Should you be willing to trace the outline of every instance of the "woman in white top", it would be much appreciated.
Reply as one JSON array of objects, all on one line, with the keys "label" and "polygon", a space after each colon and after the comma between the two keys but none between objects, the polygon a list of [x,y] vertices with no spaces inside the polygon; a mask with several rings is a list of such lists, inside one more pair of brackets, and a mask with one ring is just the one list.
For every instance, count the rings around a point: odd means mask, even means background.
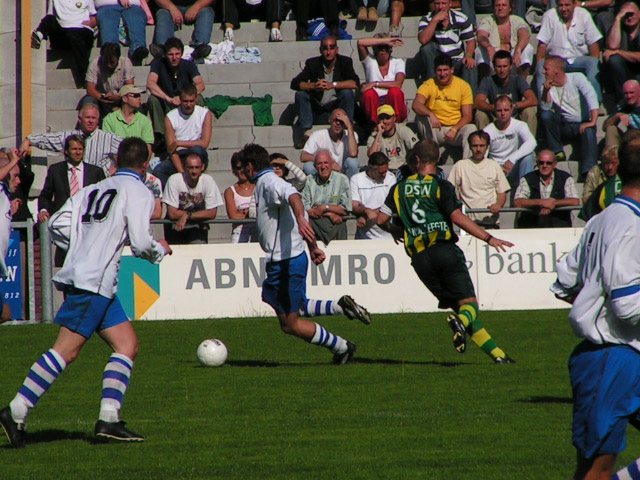
[{"label": "woman in white top", "polygon": [[[226,210],[229,219],[243,219],[250,218],[249,214],[254,192],[255,186],[246,175],[242,167],[242,162],[240,158],[240,152],[237,152],[232,155],[231,162],[231,169],[238,179],[236,183],[226,189],[224,193]],[[232,228],[231,243],[244,243],[253,242],[257,240],[256,228],[254,223],[233,223]]]},{"label": "woman in white top", "polygon": [[[359,57],[365,71],[366,82],[361,87],[362,94],[361,105],[367,116],[373,123],[377,125],[377,109],[382,104],[390,104],[394,109],[398,122],[404,122],[408,114],[404,94],[401,88],[405,78],[405,63],[403,59],[391,58],[392,48],[403,45],[403,40],[399,38],[390,38],[387,33],[380,33],[371,38],[360,38],[357,43]],[[373,55],[369,53],[369,47],[372,47]]]}]

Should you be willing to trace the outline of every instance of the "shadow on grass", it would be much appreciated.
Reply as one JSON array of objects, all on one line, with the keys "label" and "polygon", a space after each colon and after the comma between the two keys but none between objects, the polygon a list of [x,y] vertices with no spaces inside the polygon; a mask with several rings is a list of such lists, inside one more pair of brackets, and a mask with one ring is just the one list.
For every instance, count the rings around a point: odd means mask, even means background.
[{"label": "shadow on grass", "polygon": [[573,402],[572,398],[563,397],[541,396],[532,396],[527,398],[518,400],[518,402],[525,403],[546,403],[567,404],[572,404]]},{"label": "shadow on grass", "polygon": [[467,365],[469,363],[453,362],[422,361],[407,361],[395,359],[384,359],[376,358],[376,359],[357,357],[353,361],[353,363],[376,364],[385,365],[433,365],[443,367],[455,367]]},{"label": "shadow on grass", "polygon": [[[425,366],[432,365],[443,367],[455,367],[469,365],[469,363],[454,362],[418,361],[406,361],[394,359],[376,359],[357,357],[348,363],[353,364],[358,364],[401,365],[421,365]],[[225,366],[236,367],[250,367],[265,368],[288,367],[303,367],[316,366],[331,365],[331,362],[305,363],[278,362],[255,360],[234,360],[225,362]],[[212,368],[196,364],[192,368]]]},{"label": "shadow on grass", "polygon": [[[47,430],[41,430],[33,432],[27,432],[27,438],[26,436],[27,445],[45,443],[55,442],[59,441],[78,440],[84,441],[90,443],[94,443],[94,437],[86,432],[73,432],[56,429],[51,429]],[[10,445],[7,445],[6,448],[14,448]]]}]

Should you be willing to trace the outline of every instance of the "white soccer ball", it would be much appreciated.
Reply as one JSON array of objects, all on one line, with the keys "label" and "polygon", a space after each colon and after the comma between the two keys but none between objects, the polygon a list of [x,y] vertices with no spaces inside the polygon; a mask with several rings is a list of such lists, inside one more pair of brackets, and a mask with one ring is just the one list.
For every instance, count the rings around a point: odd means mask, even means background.
[{"label": "white soccer ball", "polygon": [[197,350],[197,356],[201,364],[208,367],[217,367],[223,365],[227,359],[228,353],[226,345],[218,339],[207,339],[200,344]]}]

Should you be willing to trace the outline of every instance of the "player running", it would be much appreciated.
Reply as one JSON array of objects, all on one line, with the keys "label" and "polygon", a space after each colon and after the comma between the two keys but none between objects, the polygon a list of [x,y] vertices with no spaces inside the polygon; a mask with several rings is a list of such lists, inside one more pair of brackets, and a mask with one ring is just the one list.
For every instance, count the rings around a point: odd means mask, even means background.
[{"label": "player running", "polygon": [[266,277],[262,286],[262,300],[274,309],[283,332],[300,338],[312,344],[327,348],[334,354],[333,363],[340,365],[350,362],[356,351],[356,345],[328,331],[322,325],[300,318],[299,310],[305,308],[306,294],[306,278],[308,267],[308,259],[305,249],[305,241],[308,247],[311,259],[315,264],[321,264],[325,259],[325,254],[316,244],[314,232],[307,219],[299,192],[291,185],[276,175],[270,164],[269,154],[261,145],[249,144],[242,151],[241,155],[246,175],[256,184],[254,195],[256,200],[256,220],[260,245],[266,254]]},{"label": "player running", "polygon": [[0,423],[13,447],[22,447],[26,445],[25,420],[29,412],[67,366],[74,361],[87,340],[96,332],[114,351],[104,369],[100,410],[94,433],[98,438],[125,441],[143,441],[144,437],[127,429],[118,416],[138,349],[137,337],[116,295],[117,278],[122,250],[129,241],[134,255],[156,263],[172,251],[164,240],[154,241],[150,234],[150,218],[154,209],[154,198],[143,182],[148,163],[148,149],[146,144],[138,138],[127,138],[121,144],[118,151],[119,170],[114,176],[85,188],[69,199],[61,209],[51,217],[49,226],[56,244],[68,251],[63,267],[53,279],[57,288],[65,292],[66,297],[55,319],[60,326],[55,344],[33,364],[22,386],[9,406],[0,411]]},{"label": "player running", "polygon": [[[497,249],[503,251],[514,244],[494,237],[476,224],[461,212],[461,204],[456,197],[453,185],[436,177],[436,168],[439,152],[437,144],[429,139],[418,143],[410,153],[407,160],[410,167],[415,173],[392,187],[377,217],[377,225],[391,233],[397,240],[404,239],[406,253],[411,257],[412,265],[418,276],[439,301],[439,308],[451,308],[455,311],[446,319],[453,332],[453,344],[458,352],[465,353],[467,333],[477,345],[498,364],[515,363],[513,359],[500,349],[478,319],[478,306],[473,285],[469,275],[464,254],[456,244],[458,238],[452,229],[454,224]],[[390,222],[393,214],[397,214],[403,227]]]},{"label": "player running", "polygon": [[[635,129],[624,136],[620,145],[618,174],[622,182],[622,191],[604,211],[591,219],[585,227],[578,245],[557,265],[558,277],[550,289],[559,298],[573,304],[569,314],[569,321],[576,336],[584,339],[573,351],[569,360],[569,371],[573,394],[573,443],[577,451],[577,466],[573,479],[611,478],[617,455],[626,448],[626,427],[629,420],[635,426],[640,425],[640,143],[640,133]],[[615,478],[639,478],[638,469],[632,464],[627,475],[621,474]]]}]

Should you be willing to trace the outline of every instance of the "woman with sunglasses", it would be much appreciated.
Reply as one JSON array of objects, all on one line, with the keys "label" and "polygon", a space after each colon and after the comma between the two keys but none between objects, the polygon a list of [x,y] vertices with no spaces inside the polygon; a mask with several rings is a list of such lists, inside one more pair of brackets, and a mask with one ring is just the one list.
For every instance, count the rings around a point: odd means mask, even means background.
[{"label": "woman with sunglasses", "polygon": [[[231,168],[233,173],[238,179],[236,183],[226,189],[224,193],[225,203],[227,214],[229,219],[245,219],[251,217],[250,210],[254,210],[253,217],[255,217],[255,202],[252,209],[251,209],[253,196],[255,185],[250,181],[242,167],[241,152],[235,152],[231,158]],[[257,235],[255,223],[233,223],[232,230],[231,243],[245,243],[257,241]]]},{"label": "woman with sunglasses", "polygon": [[[404,94],[401,88],[405,78],[405,60],[391,57],[393,47],[404,45],[401,38],[390,38],[387,33],[380,33],[372,37],[359,39],[357,43],[359,58],[363,65],[365,71],[366,81],[361,87],[362,94],[361,105],[372,124],[377,124],[377,109],[382,104],[389,104],[394,108],[398,122],[405,122],[408,114]],[[373,49],[373,54],[369,52],[369,47]]]}]

